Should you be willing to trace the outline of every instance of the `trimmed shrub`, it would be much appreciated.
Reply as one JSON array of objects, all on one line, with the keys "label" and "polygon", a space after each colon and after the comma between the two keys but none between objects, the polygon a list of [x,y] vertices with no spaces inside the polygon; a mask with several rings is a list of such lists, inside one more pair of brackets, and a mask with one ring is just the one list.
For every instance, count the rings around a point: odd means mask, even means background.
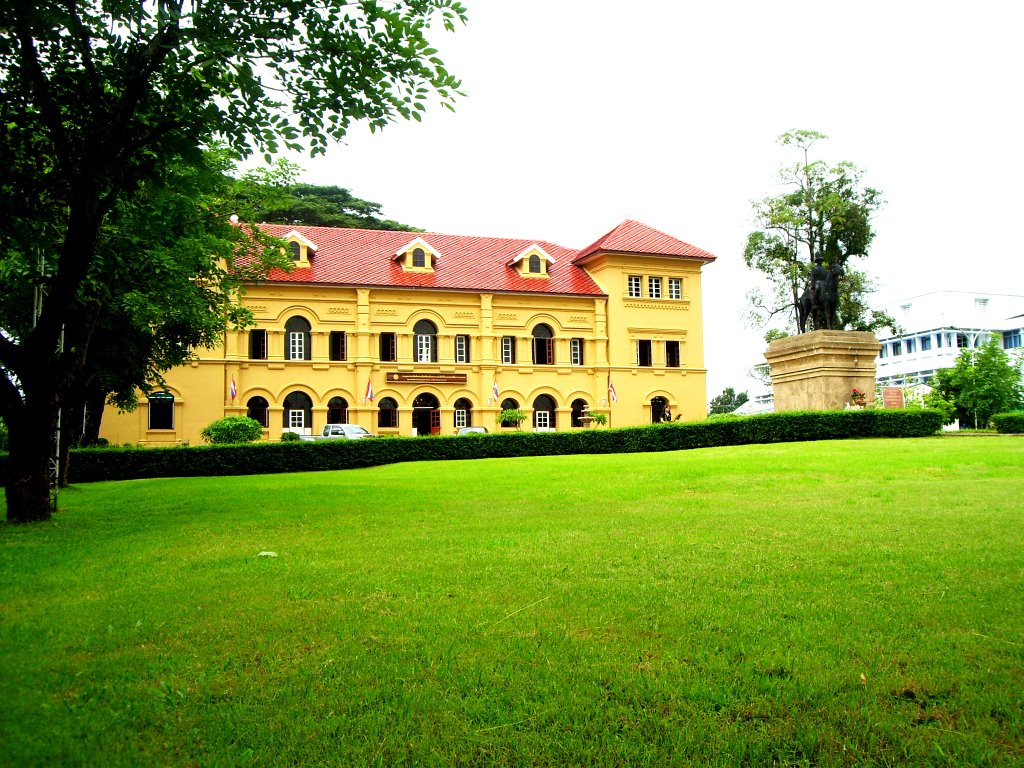
[{"label": "trimmed shrub", "polygon": [[991,417],[992,422],[999,433],[1011,433],[1020,434],[1024,433],[1024,411],[1013,412],[996,414]]},{"label": "trimmed shrub", "polygon": [[[654,452],[748,444],[876,437],[893,438],[930,436],[942,428],[942,415],[936,410],[865,410],[794,412],[728,417],[698,422],[674,422],[639,427],[542,433],[520,432],[480,434],[473,439],[451,436],[431,438],[395,437],[386,439],[299,441],[297,435],[290,441],[282,434],[282,442],[155,448],[85,448],[72,451],[68,478],[73,483],[158,477],[217,476],[348,469],[411,461],[456,460],[528,456]],[[6,475],[6,456],[0,455],[0,483]]]},{"label": "trimmed shrub", "polygon": [[283,442],[297,442],[301,441],[300,435],[295,432],[287,431],[282,433],[280,440]]},{"label": "trimmed shrub", "polygon": [[247,416],[227,416],[212,423],[202,430],[200,434],[206,442],[214,444],[234,444],[254,442],[262,438],[263,432],[262,425],[257,421]]},{"label": "trimmed shrub", "polygon": [[[458,460],[528,456],[654,452],[747,444],[875,437],[896,438],[930,436],[942,427],[942,414],[931,410],[853,410],[818,412],[797,412],[730,417],[698,422],[675,422],[639,427],[547,433],[516,432],[481,434],[472,439],[455,436],[428,438],[399,437],[368,440],[287,441],[246,444],[224,444],[193,447],[78,449],[71,453],[69,480],[75,483],[157,477],[239,475],[348,469],[411,461]],[[0,456],[0,479],[5,475],[5,457]]]}]

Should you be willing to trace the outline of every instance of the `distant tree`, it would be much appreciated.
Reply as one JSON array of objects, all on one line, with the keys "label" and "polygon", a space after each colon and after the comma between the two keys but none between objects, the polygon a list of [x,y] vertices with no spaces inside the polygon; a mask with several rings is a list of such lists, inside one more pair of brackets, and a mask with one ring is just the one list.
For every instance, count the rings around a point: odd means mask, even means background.
[{"label": "distant tree", "polygon": [[251,221],[298,225],[401,231],[421,231],[421,229],[380,217],[381,204],[363,200],[354,196],[349,190],[336,186],[320,186],[308,184],[292,184],[281,189],[274,198],[264,197],[263,203],[252,206]]},{"label": "distant tree", "polygon": [[[50,463],[61,405],[87,375],[89,353],[106,339],[97,333],[105,307],[132,261],[139,263],[139,282],[132,289],[145,307],[172,247],[162,247],[152,265],[143,265],[153,255],[130,237],[119,239],[111,221],[128,205],[142,222],[148,201],[168,192],[173,169],[204,164],[202,151],[219,138],[239,157],[261,151],[266,158],[284,148],[320,153],[360,120],[376,130],[399,118],[419,119],[432,95],[449,108],[458,94],[459,82],[448,72],[427,39],[434,21],[451,30],[466,15],[458,0],[248,0],[244,3],[189,0],[119,2],[38,0],[0,3],[0,285],[0,413],[9,428],[10,452],[6,493],[8,521],[23,522],[49,518]],[[196,249],[181,256],[217,261],[224,253],[224,238],[193,239]],[[184,205],[176,214],[182,227],[191,225],[193,210]],[[223,277],[203,264],[195,279]]]},{"label": "distant tree", "polygon": [[733,387],[726,387],[721,394],[711,400],[709,408],[709,414],[716,414],[731,413],[749,400],[748,395],[746,391],[737,394]]},{"label": "distant tree", "polygon": [[783,134],[778,141],[784,146],[794,146],[803,151],[803,162],[784,168],[780,175],[791,191],[756,202],[754,209],[760,228],[749,235],[743,258],[748,267],[764,274],[769,287],[751,292],[749,299],[751,321],[764,326],[781,316],[789,329],[798,332],[831,326],[824,285],[828,279],[837,279],[836,296],[828,301],[833,305],[837,328],[853,330],[873,330],[893,325],[892,317],[869,309],[865,299],[874,287],[867,275],[850,265],[849,259],[866,257],[874,235],[870,220],[883,201],[879,191],[862,185],[862,171],[848,161],[831,166],[822,161],[809,159],[809,147],[826,136],[817,132],[801,130]]},{"label": "distant tree", "polygon": [[1001,346],[997,337],[993,334],[980,348],[962,348],[953,367],[937,371],[931,383],[933,391],[925,397],[925,404],[948,411],[951,404],[962,426],[981,428],[988,427],[992,414],[1024,408],[1024,386],[1022,382],[1022,359],[1011,357]]}]

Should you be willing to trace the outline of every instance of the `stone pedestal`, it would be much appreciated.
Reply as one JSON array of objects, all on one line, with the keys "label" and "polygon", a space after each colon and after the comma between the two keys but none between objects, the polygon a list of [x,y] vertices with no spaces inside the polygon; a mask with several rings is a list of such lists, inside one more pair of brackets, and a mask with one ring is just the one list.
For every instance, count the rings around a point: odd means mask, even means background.
[{"label": "stone pedestal", "polygon": [[844,409],[851,401],[851,392],[855,388],[866,394],[868,406],[874,401],[876,361],[881,346],[874,334],[869,332],[820,330],[772,341],[764,354],[770,366],[776,411]]}]

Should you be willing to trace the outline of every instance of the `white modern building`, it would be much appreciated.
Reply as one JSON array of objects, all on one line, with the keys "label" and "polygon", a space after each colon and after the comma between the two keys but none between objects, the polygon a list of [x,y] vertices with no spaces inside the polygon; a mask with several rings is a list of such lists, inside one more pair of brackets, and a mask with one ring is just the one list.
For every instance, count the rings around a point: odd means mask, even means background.
[{"label": "white modern building", "polygon": [[903,334],[890,336],[879,335],[881,350],[877,360],[876,379],[882,386],[911,386],[928,382],[939,369],[952,367],[962,348],[975,348],[984,344],[994,333],[1005,349],[1021,349],[1024,332],[1024,295],[951,291],[936,291],[877,307],[889,313],[903,330]]}]

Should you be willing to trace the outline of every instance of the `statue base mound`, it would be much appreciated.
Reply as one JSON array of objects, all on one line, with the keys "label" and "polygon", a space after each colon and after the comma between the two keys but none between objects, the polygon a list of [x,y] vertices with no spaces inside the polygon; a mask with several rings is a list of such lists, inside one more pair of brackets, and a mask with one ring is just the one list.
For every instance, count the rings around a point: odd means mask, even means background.
[{"label": "statue base mound", "polygon": [[853,389],[866,394],[868,406],[874,401],[876,360],[881,346],[872,332],[820,330],[784,338],[771,342],[765,354],[770,367],[776,411],[844,409],[851,404]]}]

